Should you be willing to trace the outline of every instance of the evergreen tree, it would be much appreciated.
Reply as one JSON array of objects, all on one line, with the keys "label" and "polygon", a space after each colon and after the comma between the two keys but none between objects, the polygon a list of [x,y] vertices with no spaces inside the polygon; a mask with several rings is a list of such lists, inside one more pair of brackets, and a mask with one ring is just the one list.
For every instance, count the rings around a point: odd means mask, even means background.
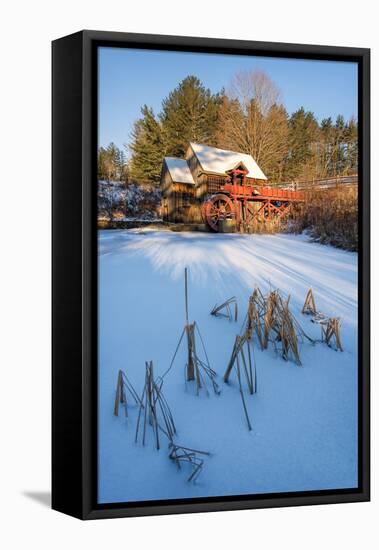
[{"label": "evergreen tree", "polygon": [[144,105],[141,110],[142,117],[135,122],[132,134],[132,141],[130,148],[132,152],[132,156],[129,168],[130,172],[130,178],[139,182],[149,182],[155,184],[159,184],[162,162],[162,160],[165,155],[165,146],[162,134],[161,126],[155,117],[152,109]]},{"label": "evergreen tree", "polygon": [[124,183],[127,183],[128,179],[128,169],[125,152],[124,151],[119,149],[118,151],[117,160],[117,166],[118,178],[120,181],[124,181]]},{"label": "evergreen tree", "polygon": [[346,140],[347,144],[346,159],[346,166],[347,170],[351,173],[358,171],[358,129],[356,120],[353,118],[349,120],[346,129]]},{"label": "evergreen tree", "polygon": [[342,115],[338,115],[335,122],[334,131],[334,174],[343,173],[346,169],[346,130],[346,126],[344,118]]},{"label": "evergreen tree", "polygon": [[266,117],[267,134],[264,146],[267,152],[262,157],[262,168],[265,174],[274,181],[279,182],[284,178],[289,149],[289,136],[288,115],[286,109],[281,105],[274,104],[270,109]]},{"label": "evergreen tree", "polygon": [[118,181],[122,180],[125,168],[125,154],[112,142],[105,148],[100,146],[98,153],[98,179],[110,181]]},{"label": "evergreen tree", "polygon": [[106,150],[104,147],[100,147],[98,151],[98,179],[101,180],[106,179]]},{"label": "evergreen tree", "polygon": [[[311,165],[315,163],[317,155],[317,146],[319,134],[319,129],[317,121],[313,113],[309,111],[307,113],[302,106],[290,116],[289,123],[289,132],[290,150],[286,169],[287,177],[293,178],[297,178],[305,175]],[[312,166],[313,172],[316,167]]]},{"label": "evergreen tree", "polygon": [[106,170],[108,175],[107,180],[118,180],[118,172],[119,150],[115,144],[111,142],[106,149]]},{"label": "evergreen tree", "polygon": [[164,138],[166,145],[167,154],[174,156],[183,157],[190,141],[205,143],[209,145],[214,145],[218,110],[220,103],[220,97],[218,94],[214,95],[209,90],[204,87],[199,79],[194,76],[188,76],[174,89],[162,103],[162,112],[160,116]]},{"label": "evergreen tree", "polygon": [[331,116],[322,120],[320,126],[319,142],[318,167],[318,177],[325,177],[329,176],[332,172],[333,144],[334,139],[334,135],[333,122]]},{"label": "evergreen tree", "polygon": [[331,142],[331,138],[333,131],[333,122],[331,117],[322,120],[320,126],[322,136],[327,142]]},{"label": "evergreen tree", "polygon": [[331,118],[325,119],[321,122],[320,141],[320,176],[323,177],[357,171],[358,152],[357,125],[353,118],[347,124],[342,115],[338,115],[334,124]]}]

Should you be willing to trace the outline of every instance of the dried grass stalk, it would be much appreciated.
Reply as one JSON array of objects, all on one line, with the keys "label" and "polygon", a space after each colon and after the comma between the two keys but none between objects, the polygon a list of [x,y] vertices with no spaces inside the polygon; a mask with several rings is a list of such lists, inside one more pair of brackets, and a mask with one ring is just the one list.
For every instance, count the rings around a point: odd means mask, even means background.
[{"label": "dried grass stalk", "polygon": [[196,481],[202,470],[204,462],[204,460],[197,455],[209,456],[211,454],[209,452],[193,449],[172,443],[170,443],[170,449],[169,458],[174,461],[180,470],[183,463],[189,464],[192,468],[192,471],[190,475],[187,480],[188,482],[192,481]]},{"label": "dried grass stalk", "polygon": [[332,347],[334,342],[334,346],[338,351],[343,351],[340,334],[340,326],[341,326],[339,318],[330,318],[325,322],[320,323],[321,327],[321,331],[322,341],[326,343],[328,346]]},{"label": "dried grass stalk", "polygon": [[[219,305],[216,304],[213,308],[210,313],[215,316],[220,317],[224,317],[231,321],[234,319],[235,323],[238,319],[238,307],[236,297],[232,297]],[[232,305],[234,305],[234,316],[232,313]]]},{"label": "dried grass stalk", "polygon": [[114,415],[117,416],[119,415],[119,409],[120,405],[124,405],[125,416],[128,416],[128,410],[127,393],[129,393],[135,403],[141,405],[140,399],[136,391],[124,372],[120,369],[118,373],[116,391],[115,401],[114,408]]},{"label": "dried grass stalk", "polygon": [[160,449],[160,432],[162,432],[171,442],[176,432],[175,425],[171,411],[162,391],[163,379],[154,380],[153,361],[145,363],[146,372],[145,373],[145,383],[140,403],[135,436],[135,442],[137,442],[140,434],[142,431],[142,442],[145,446],[146,439],[147,425],[152,427],[154,433],[156,449]]},{"label": "dried grass stalk", "polygon": [[235,341],[232,352],[231,357],[224,375],[224,382],[228,383],[233,370],[234,369],[237,376],[241,399],[249,431],[253,429],[250,420],[245,400],[241,375],[241,369],[247,384],[250,395],[256,393],[257,389],[257,377],[255,364],[252,360],[252,357],[249,340],[246,333],[242,336],[237,335]]},{"label": "dried grass stalk", "polygon": [[307,335],[289,309],[290,295],[285,299],[278,290],[270,291],[267,296],[263,295],[259,288],[256,288],[249,300],[248,310],[244,326],[244,333],[247,339],[251,340],[255,334],[262,349],[267,349],[270,341],[277,350],[279,345],[282,357],[286,360],[292,360],[299,365],[301,365],[299,346],[299,341],[305,338],[314,343],[313,339]]},{"label": "dried grass stalk", "polygon": [[307,293],[304,304],[302,309],[302,313],[305,314],[313,315],[317,315],[317,311],[315,303],[315,301],[312,288],[310,288]]},{"label": "dried grass stalk", "polygon": [[[186,322],[169,367],[163,375],[162,378],[166,376],[173,366],[184,337],[186,334],[187,348],[187,361],[185,365],[185,378],[186,382],[195,381],[196,385],[196,393],[198,396],[201,389],[205,389],[207,395],[209,395],[206,382],[208,379],[211,383],[214,391],[219,396],[220,390],[216,380],[217,373],[211,368],[208,356],[202,336],[196,322],[189,323],[188,302],[188,271],[185,267],[185,304]],[[201,357],[197,350],[197,337],[200,341],[202,352]]]}]

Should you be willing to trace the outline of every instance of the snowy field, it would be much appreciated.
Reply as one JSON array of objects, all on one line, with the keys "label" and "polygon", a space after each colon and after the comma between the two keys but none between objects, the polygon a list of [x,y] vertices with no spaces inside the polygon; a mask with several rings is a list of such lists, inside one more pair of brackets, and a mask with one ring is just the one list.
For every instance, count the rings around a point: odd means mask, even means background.
[{"label": "snowy field", "polygon": [[[117,230],[99,232],[99,503],[112,502],[251,494],[274,492],[348,488],[357,486],[357,254],[310,242],[305,236],[281,235],[217,235],[202,233],[175,233],[167,231]],[[204,340],[212,367],[217,371],[222,393],[196,396],[191,383],[186,388],[184,382],[185,347],[183,347],[174,366],[165,379],[164,392],[172,411],[177,427],[176,443],[208,451],[212,454],[205,458],[204,468],[196,483],[186,482],[191,469],[179,469],[169,460],[166,440],[162,435],[162,447],[158,452],[154,446],[153,432],[148,430],[147,445],[133,443],[138,410],[134,403],[129,409],[129,417],[113,415],[117,370],[123,369],[138,392],[142,392],[146,360],[153,360],[156,374],[162,374],[168,367],[185,323],[184,300],[184,269],[187,265],[190,271],[189,302],[190,321],[196,320]],[[291,296],[291,309],[306,331],[315,338],[320,338],[320,327],[300,313],[308,287],[313,287],[318,311],[341,318],[343,352],[337,352],[322,344],[303,343],[301,351],[302,368],[277,356],[272,347],[262,352],[254,343],[259,392],[252,396],[245,394],[253,429],[248,431],[235,377],[229,386],[221,382],[232,350],[235,336],[240,332],[249,296],[257,284],[265,292],[277,288]],[[237,323],[210,316],[211,307],[234,295],[238,298],[239,318]]]}]

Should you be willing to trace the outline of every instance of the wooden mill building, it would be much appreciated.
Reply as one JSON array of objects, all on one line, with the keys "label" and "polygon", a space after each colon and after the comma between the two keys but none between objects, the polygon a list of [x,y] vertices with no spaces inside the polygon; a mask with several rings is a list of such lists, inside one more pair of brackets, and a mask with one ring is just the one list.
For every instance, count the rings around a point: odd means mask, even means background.
[{"label": "wooden mill building", "polygon": [[171,157],[164,157],[161,174],[162,204],[162,213],[165,220],[175,222],[183,222],[188,223],[201,221],[201,204],[211,196],[221,191],[225,184],[248,186],[264,185],[267,178],[251,155],[243,153],[225,150],[197,143],[190,143],[184,159]]}]

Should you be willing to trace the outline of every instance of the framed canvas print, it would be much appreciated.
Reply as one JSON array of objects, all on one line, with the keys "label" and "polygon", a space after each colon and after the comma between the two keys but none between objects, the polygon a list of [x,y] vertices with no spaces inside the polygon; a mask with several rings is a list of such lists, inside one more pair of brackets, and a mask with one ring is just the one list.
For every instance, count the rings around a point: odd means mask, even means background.
[{"label": "framed canvas print", "polygon": [[369,497],[369,49],[84,31],[53,41],[53,477],[52,486],[53,508],[82,519],[364,501]]}]

